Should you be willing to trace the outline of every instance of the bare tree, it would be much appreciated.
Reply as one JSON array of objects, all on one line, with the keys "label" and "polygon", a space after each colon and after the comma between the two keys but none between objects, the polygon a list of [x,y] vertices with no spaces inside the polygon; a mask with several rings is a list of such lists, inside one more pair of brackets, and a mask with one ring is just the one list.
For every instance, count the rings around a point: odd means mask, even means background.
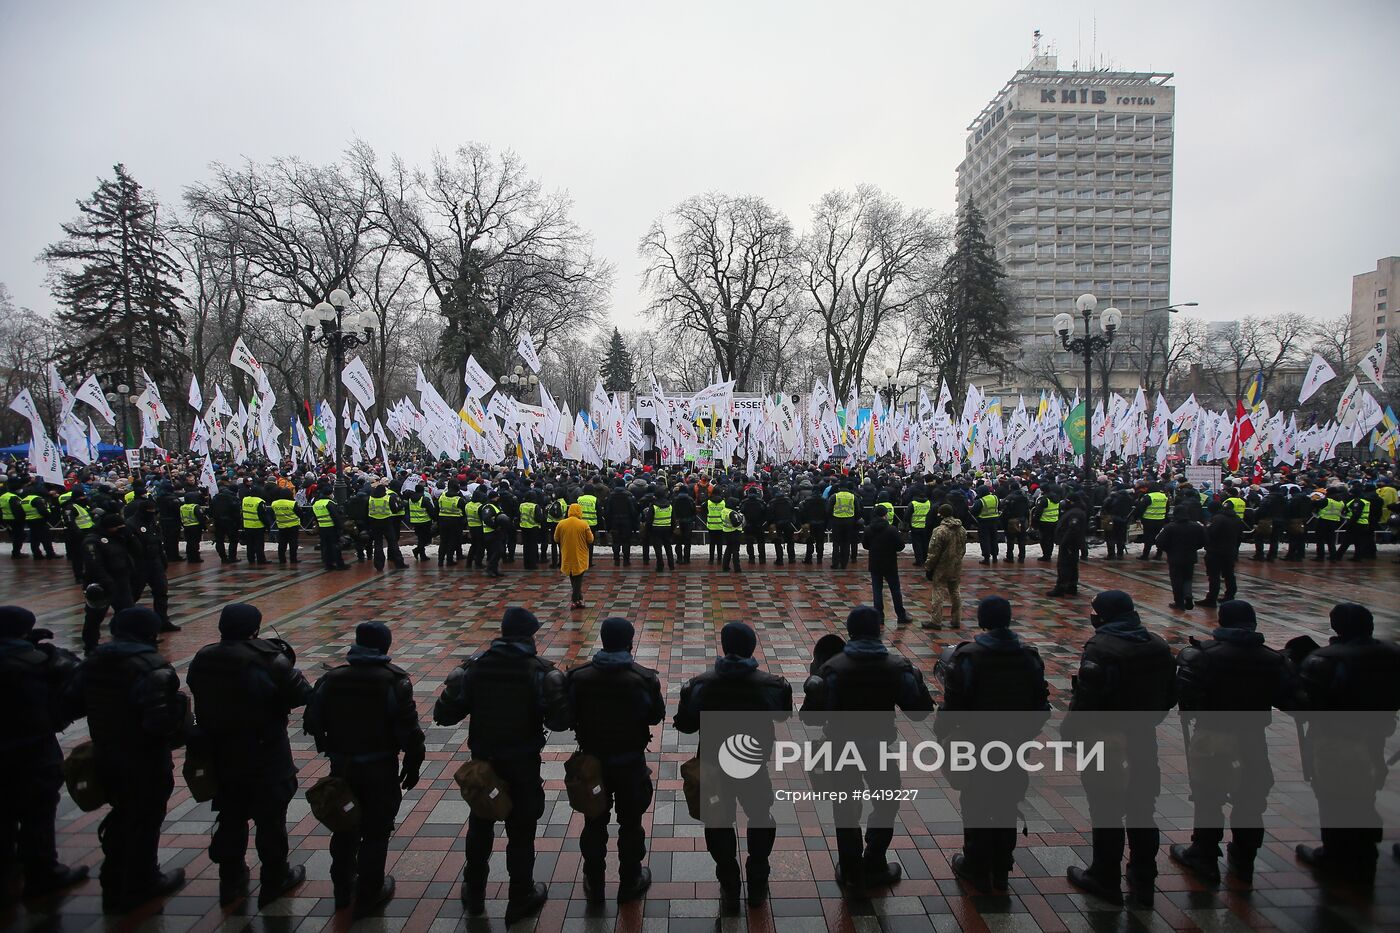
[{"label": "bare tree", "polygon": [[[7,287],[0,282],[0,391],[6,404],[25,388],[29,388],[39,411],[53,435],[56,431],[57,401],[50,393],[46,369],[58,348],[57,330],[52,322],[28,308],[16,305]],[[24,418],[6,407],[0,410],[0,444],[27,443],[30,439],[30,425]]]},{"label": "bare tree", "polygon": [[444,324],[438,353],[442,367],[461,374],[468,356],[474,354],[487,370],[497,374],[513,353],[521,329],[529,329],[539,350],[546,350],[556,335],[585,333],[601,320],[612,282],[612,267],[593,256],[591,240],[570,217],[571,203],[565,193],[545,193],[514,153],[495,154],[479,144],[459,147],[449,157],[438,153],[426,171],[412,168],[394,157],[387,171],[380,171],[374,151],[358,142],[351,156],[373,199],[373,221],[396,247],[418,262]]},{"label": "bare tree", "polygon": [[797,257],[802,286],[823,329],[825,354],[836,392],[843,398],[862,383],[867,356],[889,320],[900,315],[931,290],[934,277],[928,273],[945,238],[939,233],[926,210],[908,209],[872,185],[859,185],[854,192],[830,191],[813,207],[812,229],[799,241]]},{"label": "bare tree", "polygon": [[648,311],[663,328],[694,331],[710,346],[722,380],[735,379],[737,389],[747,389],[755,372],[756,352],[782,315],[788,313],[793,283],[793,234],[789,220],[759,197],[738,197],[712,192],[689,198],[652,224],[638,248],[646,265],[642,282],[650,297]]}]

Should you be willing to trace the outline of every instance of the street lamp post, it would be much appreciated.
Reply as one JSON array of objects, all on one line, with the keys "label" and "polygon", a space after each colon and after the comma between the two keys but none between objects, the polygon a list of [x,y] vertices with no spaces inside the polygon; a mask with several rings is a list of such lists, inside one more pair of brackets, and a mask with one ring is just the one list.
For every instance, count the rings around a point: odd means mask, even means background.
[{"label": "street lamp post", "polygon": [[121,383],[115,386],[115,392],[107,392],[106,397],[110,405],[114,405],[120,411],[120,427],[121,435],[119,439],[119,446],[125,447],[129,436],[128,428],[127,398],[131,390],[128,384]]},{"label": "street lamp post", "polygon": [[884,371],[885,381],[883,385],[889,404],[889,408],[893,409],[905,390],[909,387],[910,383],[899,377],[893,367],[886,367]]},{"label": "street lamp post", "polygon": [[[345,365],[345,351],[372,344],[374,329],[378,322],[374,314],[368,311],[346,311],[351,297],[344,289],[336,288],[329,293],[328,300],[304,311],[301,318],[307,342],[326,347],[332,355],[333,369],[331,376],[334,386],[334,428],[331,439],[336,476],[335,483],[335,500],[343,504],[349,496],[345,480],[340,439],[341,425],[341,413],[344,407],[344,388],[341,374]],[[322,333],[316,335],[318,324]]]},{"label": "street lamp post", "polygon": [[533,373],[526,374],[523,366],[517,364],[512,371],[500,377],[498,381],[508,393],[517,399],[521,399],[526,388],[532,388],[538,385],[539,381],[537,376]]},{"label": "street lamp post", "polygon": [[1103,335],[1091,334],[1091,321],[1093,313],[1097,306],[1097,300],[1094,295],[1085,293],[1076,300],[1076,307],[1083,319],[1084,333],[1083,337],[1071,337],[1074,327],[1073,316],[1066,312],[1058,313],[1054,320],[1054,328],[1065,350],[1082,356],[1084,371],[1084,400],[1086,420],[1083,472],[1083,483],[1086,490],[1093,483],[1091,422],[1089,402],[1092,398],[1092,370],[1093,354],[1110,346],[1123,315],[1116,307],[1106,308],[1099,317]]}]

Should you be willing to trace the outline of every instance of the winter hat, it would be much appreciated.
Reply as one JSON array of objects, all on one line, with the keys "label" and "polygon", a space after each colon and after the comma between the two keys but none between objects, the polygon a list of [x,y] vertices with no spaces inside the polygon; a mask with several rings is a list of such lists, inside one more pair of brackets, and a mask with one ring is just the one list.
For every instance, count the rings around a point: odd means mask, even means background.
[{"label": "winter hat", "polygon": [[1092,611],[1099,617],[1100,624],[1113,621],[1123,616],[1135,612],[1135,606],[1131,596],[1126,592],[1119,590],[1106,590],[1097,594],[1091,602]]},{"label": "winter hat", "polygon": [[124,524],[124,520],[120,514],[116,512],[107,512],[100,517],[98,523],[99,527],[105,529],[115,528]]},{"label": "winter hat", "polygon": [[501,635],[507,639],[523,639],[534,635],[541,626],[536,616],[530,611],[518,606],[511,606],[506,609],[501,624]]},{"label": "winter hat", "polygon": [[880,618],[876,610],[869,606],[861,605],[852,609],[848,616],[846,625],[849,637],[854,640],[863,639],[879,639],[882,628]]},{"label": "winter hat", "polygon": [[604,619],[601,623],[600,632],[603,650],[608,651],[630,651],[632,647],[634,634],[634,628],[631,622],[624,618],[615,616]]},{"label": "winter hat", "polygon": [[997,629],[1010,627],[1012,620],[1012,608],[1010,602],[1003,597],[994,595],[984,598],[979,604],[977,610],[977,617],[979,625],[986,629]]},{"label": "winter hat", "polygon": [[1374,628],[1373,616],[1369,609],[1356,603],[1339,603],[1331,610],[1330,617],[1331,626],[1339,636],[1346,638],[1371,635]]},{"label": "winter hat", "polygon": [[160,617],[150,608],[137,606],[120,610],[114,616],[111,623],[111,631],[114,637],[132,641],[154,644],[161,625]]},{"label": "winter hat", "polygon": [[251,604],[241,603],[230,603],[222,609],[218,626],[220,634],[227,640],[251,639],[258,633],[262,617],[261,611]]},{"label": "winter hat", "polygon": [[36,617],[34,613],[22,607],[11,605],[0,606],[0,638],[15,639],[24,638],[36,624]]},{"label": "winter hat", "polygon": [[747,658],[752,656],[756,648],[757,640],[754,630],[744,622],[728,622],[721,630],[721,644],[724,654]]},{"label": "winter hat", "polygon": [[1221,603],[1218,610],[1218,625],[1223,628],[1234,628],[1255,631],[1257,627],[1256,613],[1252,604],[1243,600],[1235,599]]},{"label": "winter hat", "polygon": [[380,621],[368,621],[358,624],[355,630],[355,641],[356,645],[374,650],[383,653],[387,652],[392,642],[392,635],[387,625]]},{"label": "winter hat", "polygon": [[948,504],[944,504],[939,506],[937,513],[940,517],[952,517],[954,514],[954,510],[952,506]]}]

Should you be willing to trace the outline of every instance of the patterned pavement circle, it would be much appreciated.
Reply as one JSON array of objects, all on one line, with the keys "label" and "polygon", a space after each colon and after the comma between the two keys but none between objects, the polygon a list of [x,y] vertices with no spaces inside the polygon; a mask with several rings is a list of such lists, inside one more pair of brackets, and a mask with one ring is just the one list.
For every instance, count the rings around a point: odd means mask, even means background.
[{"label": "patterned pavement circle", "polygon": [[[1293,858],[1294,843],[1316,841],[1316,827],[1302,825],[1271,831],[1261,852],[1253,889],[1201,886],[1167,859],[1166,844],[1189,840],[1189,828],[1165,827],[1155,910],[1126,911],[1075,892],[1064,878],[1065,868],[1087,861],[1087,834],[1034,831],[1019,840],[1009,896],[975,893],[952,878],[947,859],[962,845],[957,823],[908,823],[897,831],[890,855],[902,864],[905,880],[886,897],[844,901],[833,879],[834,842],[817,824],[779,835],[773,859],[772,900],[762,908],[720,917],[717,885],[698,825],[686,815],[677,768],[694,746],[668,726],[682,683],[714,662],[719,628],[728,620],[747,620],[759,633],[759,661],[801,689],[814,641],[829,631],[842,631],[848,608],[871,598],[864,566],[836,573],[825,566],[746,565],[744,575],[722,573],[697,548],[694,563],[660,574],[639,564],[617,569],[601,551],[585,586],[588,609],[570,613],[567,582],[554,571],[522,572],[518,563],[503,565],[504,580],[430,561],[379,574],[363,563],[342,574],[324,574],[315,563],[254,568],[213,563],[171,565],[171,615],[185,630],[162,640],[162,650],[182,674],[196,649],[216,639],[218,610],[229,601],[253,602],[264,611],[264,628],[290,641],[310,679],[342,657],[356,622],[382,618],[394,630],[393,658],[410,672],[429,743],[420,786],[405,795],[388,861],[399,891],[382,916],[359,921],[354,930],[433,931],[504,929],[504,838],[497,840],[486,919],[466,921],[457,897],[467,810],[450,776],[465,754],[465,728],[438,728],[429,722],[433,700],[452,667],[491,638],[507,605],[522,604],[540,616],[540,652],[565,668],[597,651],[600,619],[617,613],[637,624],[637,660],[660,671],[669,714],[648,751],[658,794],[646,822],[654,885],[644,901],[592,912],[584,905],[577,837],[583,822],[563,797],[563,762],[574,747],[570,734],[554,736],[545,751],[546,807],[537,844],[536,878],[548,882],[550,899],[540,915],[515,925],[514,930],[761,933],[1203,929],[1356,930],[1400,928],[1400,864],[1389,857],[1389,833],[1374,892],[1320,886]],[[206,854],[214,813],[191,799],[178,777],[164,828],[161,857],[167,867],[184,866],[189,882],[178,895],[126,918],[103,919],[95,878],[49,906],[0,914],[5,930],[307,931],[350,928],[348,913],[333,918],[327,833],[299,795],[289,813],[293,862],[307,865],[308,883],[260,913],[252,900],[225,914],[217,904],[217,870]],[[970,552],[963,575],[964,620],[974,620],[976,599],[998,593],[1013,600],[1018,631],[1044,655],[1056,708],[1067,703],[1070,671],[1089,632],[1088,601],[1101,589],[1124,588],[1136,598],[1145,623],[1179,648],[1189,635],[1209,632],[1214,611],[1173,612],[1164,563],[1104,562],[1101,549],[1082,567],[1079,597],[1049,600],[1054,564],[1036,562],[1033,549],[1027,563],[981,567]],[[1377,563],[1257,563],[1240,561],[1240,596],[1253,602],[1269,645],[1306,632],[1325,642],[1329,607],[1345,598],[1372,608],[1380,638],[1400,637],[1400,572],[1394,547],[1384,547]],[[65,564],[0,560],[1,600],[28,605],[62,645],[76,645],[82,599]],[[886,640],[931,677],[936,658],[959,634],[918,629],[929,613],[928,584],[907,566],[902,572],[906,603],[916,624],[896,630],[891,611]],[[59,817],[60,857],[72,864],[98,865],[97,825],[105,811],[82,814],[64,794]],[[291,735],[303,790],[328,770],[295,718]],[[80,722],[61,737],[66,749],[86,737]]]}]

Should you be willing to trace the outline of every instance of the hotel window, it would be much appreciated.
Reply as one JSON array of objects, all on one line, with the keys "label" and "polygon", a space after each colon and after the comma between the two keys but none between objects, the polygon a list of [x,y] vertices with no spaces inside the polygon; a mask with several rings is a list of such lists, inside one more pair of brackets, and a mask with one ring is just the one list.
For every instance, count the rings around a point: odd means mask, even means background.
[{"label": "hotel window", "polygon": [[1376,323],[1381,324],[1385,323],[1386,316],[1383,314],[1381,314],[1376,316]]},{"label": "hotel window", "polygon": [[1387,311],[1387,301],[1381,301],[1377,303],[1376,311]]},{"label": "hotel window", "polygon": [[1377,298],[1383,298],[1387,297],[1388,289],[1382,288],[1377,291]]}]

